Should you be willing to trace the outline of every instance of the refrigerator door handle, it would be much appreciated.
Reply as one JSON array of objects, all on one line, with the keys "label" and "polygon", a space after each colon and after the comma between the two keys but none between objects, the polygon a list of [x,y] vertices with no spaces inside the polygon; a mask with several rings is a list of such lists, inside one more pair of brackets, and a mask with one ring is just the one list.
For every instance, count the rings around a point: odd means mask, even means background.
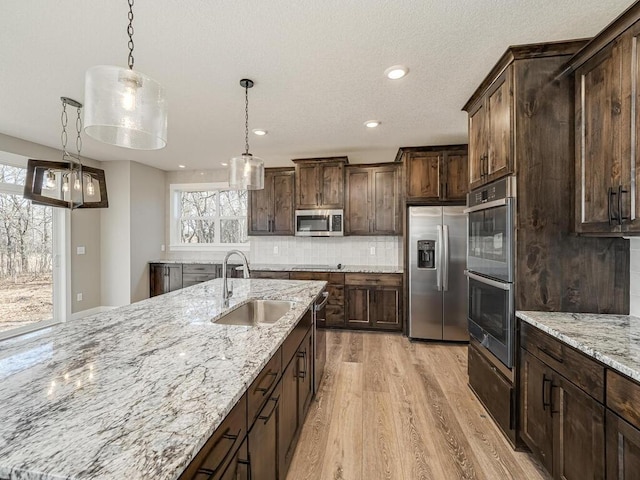
[{"label": "refrigerator door handle", "polygon": [[443,290],[448,292],[449,280],[449,256],[450,258],[449,249],[449,230],[448,225],[444,225],[443,228],[444,235],[443,242],[442,275],[443,281],[442,279]]},{"label": "refrigerator door handle", "polygon": [[442,291],[443,264],[443,232],[442,225],[437,225],[437,243],[436,256],[437,254],[436,263],[436,276],[437,290]]}]

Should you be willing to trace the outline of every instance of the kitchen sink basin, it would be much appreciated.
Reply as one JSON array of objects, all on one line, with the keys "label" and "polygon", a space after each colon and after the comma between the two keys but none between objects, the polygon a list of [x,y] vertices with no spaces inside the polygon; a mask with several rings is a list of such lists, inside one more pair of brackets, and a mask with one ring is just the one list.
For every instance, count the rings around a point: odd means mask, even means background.
[{"label": "kitchen sink basin", "polygon": [[252,326],[262,323],[274,323],[288,313],[295,302],[270,300],[251,300],[214,321],[215,323],[229,325]]}]

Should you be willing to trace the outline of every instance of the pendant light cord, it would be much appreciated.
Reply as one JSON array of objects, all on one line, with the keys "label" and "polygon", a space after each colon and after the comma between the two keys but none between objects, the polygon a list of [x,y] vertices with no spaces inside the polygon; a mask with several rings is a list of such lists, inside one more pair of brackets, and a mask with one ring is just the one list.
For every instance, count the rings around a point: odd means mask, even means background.
[{"label": "pendant light cord", "polygon": [[134,58],[133,54],[134,46],[133,37],[134,31],[132,23],[134,18],[133,9],[134,0],[128,0],[129,10],[128,17],[129,21],[127,29],[127,33],[129,37],[128,46],[129,50],[128,61],[128,66],[130,70],[133,70],[134,62]]},{"label": "pendant light cord", "polygon": [[248,125],[248,85],[246,85],[245,88],[245,154],[249,154]]}]

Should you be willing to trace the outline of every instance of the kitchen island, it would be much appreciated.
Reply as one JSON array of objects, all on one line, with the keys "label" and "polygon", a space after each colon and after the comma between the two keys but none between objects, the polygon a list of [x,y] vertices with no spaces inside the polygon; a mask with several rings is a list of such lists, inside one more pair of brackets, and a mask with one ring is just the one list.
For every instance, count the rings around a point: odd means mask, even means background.
[{"label": "kitchen island", "polygon": [[[286,339],[324,288],[325,282],[233,279],[234,292],[225,308],[221,296],[222,282],[218,279],[110,311],[0,342],[0,478],[5,479],[174,479],[179,477]],[[277,322],[249,327],[218,324],[211,322],[252,298],[295,301],[293,308]]]}]

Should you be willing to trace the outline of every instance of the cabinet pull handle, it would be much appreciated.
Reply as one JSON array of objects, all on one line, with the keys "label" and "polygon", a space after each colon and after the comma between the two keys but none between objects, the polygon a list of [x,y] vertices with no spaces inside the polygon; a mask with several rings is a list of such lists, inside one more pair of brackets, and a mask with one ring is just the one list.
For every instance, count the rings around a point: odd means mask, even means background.
[{"label": "cabinet pull handle", "polygon": [[298,378],[302,379],[306,378],[307,370],[306,350],[299,352],[297,354],[298,359],[303,359],[304,369],[299,371]]},{"label": "cabinet pull handle", "polygon": [[280,396],[276,396],[278,397],[273,397],[269,400],[274,402],[274,407],[268,415],[262,415],[258,416],[258,419],[263,420],[266,425],[276,410],[278,406]]},{"label": "cabinet pull handle", "polygon": [[[542,400],[543,412],[544,410],[545,412],[547,407],[551,407],[551,398],[548,403],[546,400],[546,394],[547,390],[546,387],[547,381],[551,386],[552,384],[552,380],[546,377],[546,374],[543,374],[542,383]],[[550,395],[548,396],[551,396],[551,389],[549,389]]]},{"label": "cabinet pull handle", "polygon": [[278,372],[273,372],[269,371],[265,376],[264,378],[271,376],[273,377],[273,380],[269,383],[268,387],[260,387],[259,385],[255,388],[254,393],[261,392],[262,392],[263,397],[269,391],[274,384],[277,378]]},{"label": "cabinet pull handle", "polygon": [[242,465],[247,466],[248,474],[247,480],[252,480],[252,472],[250,454],[248,454],[248,456],[247,460],[239,459],[238,460],[238,464]]},{"label": "cabinet pull handle", "polygon": [[538,350],[554,360],[559,363],[563,363],[565,361],[561,358],[560,358],[543,347],[538,347]]},{"label": "cabinet pull handle", "polygon": [[622,211],[623,213],[622,194],[624,193],[628,193],[628,191],[623,189],[623,185],[619,185],[617,194],[618,196],[618,214],[617,219],[619,223],[619,225],[622,225],[624,221],[629,219],[629,217],[624,217]]},{"label": "cabinet pull handle", "polygon": [[445,182],[444,187],[444,194],[445,198],[448,198],[448,182]]},{"label": "cabinet pull handle", "polygon": [[217,440],[211,449],[212,451],[220,444],[222,440],[232,440],[229,448],[222,458],[220,462],[216,465],[214,469],[206,468],[200,468],[199,471],[208,475],[212,476],[219,472],[222,466],[225,465],[228,458],[233,451],[236,443],[242,431],[241,429],[234,435],[229,433],[230,431],[230,427],[225,430],[225,431],[221,437]]}]

